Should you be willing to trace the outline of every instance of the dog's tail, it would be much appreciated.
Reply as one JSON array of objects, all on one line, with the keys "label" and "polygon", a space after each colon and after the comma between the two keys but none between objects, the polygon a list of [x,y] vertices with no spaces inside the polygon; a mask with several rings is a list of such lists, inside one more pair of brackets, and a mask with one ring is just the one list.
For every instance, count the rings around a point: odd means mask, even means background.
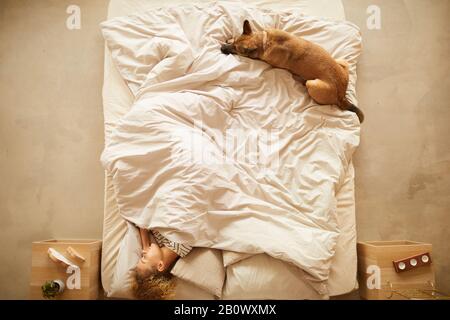
[{"label": "dog's tail", "polygon": [[353,104],[351,104],[347,110],[354,112],[358,116],[360,123],[363,123],[364,121],[364,114],[361,109],[358,108],[358,107]]},{"label": "dog's tail", "polygon": [[357,115],[360,122],[361,123],[363,123],[365,116],[364,118],[364,114],[361,109],[360,109],[355,105],[350,102],[345,98],[343,102],[340,107],[344,110],[348,110],[353,112]]}]

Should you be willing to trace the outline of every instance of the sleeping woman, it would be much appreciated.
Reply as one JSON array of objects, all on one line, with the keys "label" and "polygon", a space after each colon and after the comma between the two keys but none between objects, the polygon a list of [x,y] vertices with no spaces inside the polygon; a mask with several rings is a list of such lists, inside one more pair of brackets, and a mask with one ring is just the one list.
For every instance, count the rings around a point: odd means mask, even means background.
[{"label": "sleeping woman", "polygon": [[[183,258],[191,251],[192,247],[182,244],[176,243],[167,239],[156,230],[149,231],[145,229],[139,228],[142,247],[142,252],[141,257],[134,270],[134,281],[133,290],[136,298],[140,299],[161,300],[173,298],[175,287],[175,280],[170,272],[171,268],[179,257]],[[150,242],[149,232],[152,233],[157,243]]]}]

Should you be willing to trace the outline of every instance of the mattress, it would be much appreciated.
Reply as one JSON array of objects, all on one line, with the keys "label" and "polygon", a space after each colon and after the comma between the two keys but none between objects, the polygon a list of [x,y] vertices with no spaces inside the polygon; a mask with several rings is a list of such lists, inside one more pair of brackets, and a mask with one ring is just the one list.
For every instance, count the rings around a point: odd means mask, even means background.
[{"label": "mattress", "polygon": [[[336,197],[337,201],[338,221],[341,231],[331,269],[329,284],[330,295],[338,295],[346,293],[357,287],[356,276],[356,240],[354,194],[354,175],[353,166],[351,165],[344,182]],[[105,183],[105,204],[103,234],[102,267],[101,269],[103,286],[108,296],[115,297],[116,288],[111,288],[114,280],[120,246],[127,234],[129,227],[125,221],[120,215],[117,205],[114,188],[110,177],[106,174]],[[124,82],[112,62],[109,50],[105,50],[105,69],[103,93],[105,129],[105,142],[107,143],[117,122],[129,109],[134,100],[129,88]],[[336,20],[344,20],[344,14],[341,1],[311,1],[249,1],[260,7],[276,9],[283,8],[301,8],[305,14],[319,16]],[[109,5],[108,18],[140,12],[159,6],[158,2],[145,0],[126,1],[122,0],[112,0]],[[213,295],[187,281],[180,280],[177,287],[177,299],[213,299]],[[260,257],[253,257],[234,264],[238,265],[251,264],[252,259],[263,259]],[[168,1],[166,5],[180,3],[183,1]],[[239,268],[235,268],[234,276],[238,277]],[[235,295],[232,297],[245,298],[245,296],[240,297]],[[266,261],[261,263],[272,263]]]}]

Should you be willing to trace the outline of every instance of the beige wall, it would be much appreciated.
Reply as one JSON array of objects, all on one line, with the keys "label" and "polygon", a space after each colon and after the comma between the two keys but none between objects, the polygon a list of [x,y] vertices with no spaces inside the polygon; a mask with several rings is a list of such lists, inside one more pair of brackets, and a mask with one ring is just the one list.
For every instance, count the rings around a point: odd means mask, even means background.
[{"label": "beige wall", "polygon": [[[103,172],[98,160],[103,142],[101,93],[103,64],[103,45],[97,24],[106,18],[107,0],[76,0],[82,11],[82,29],[71,32],[65,28],[66,7],[75,2],[70,0],[34,1],[0,0],[0,175],[2,182],[0,189],[0,242],[2,246],[0,258],[0,298],[27,298],[32,241],[55,237],[66,238],[101,238],[103,206]],[[366,121],[363,126],[361,146],[355,156],[358,238],[362,240],[410,239],[432,243],[439,286],[450,293],[449,217],[450,213],[450,119],[449,8],[449,0],[378,0],[343,0],[348,19],[361,27],[364,39],[364,51],[359,67],[358,95],[361,108],[366,112]],[[372,31],[366,29],[366,7],[371,4],[379,4],[382,10],[382,30]]]},{"label": "beige wall", "polygon": [[66,30],[66,7],[75,1],[47,0],[34,1],[0,0],[0,175],[1,179],[0,190],[0,253],[0,298],[28,298],[28,286],[31,257],[31,241],[53,238],[101,238],[103,206],[103,170],[98,160],[102,149],[103,139],[101,94],[103,71],[103,43],[97,24],[106,17],[106,1],[76,0],[82,9],[82,30],[72,31]]},{"label": "beige wall", "polygon": [[[450,293],[450,62],[450,0],[410,0],[406,1],[394,0],[375,1],[371,0],[343,0],[347,19],[359,25],[363,35],[364,47],[359,66],[357,91],[360,105],[367,115],[362,130],[361,146],[355,155],[356,177],[357,221],[358,240],[382,240],[405,239],[428,242],[433,244],[435,266],[438,286]],[[382,11],[382,30],[367,30],[365,9],[372,4],[378,4]]]}]

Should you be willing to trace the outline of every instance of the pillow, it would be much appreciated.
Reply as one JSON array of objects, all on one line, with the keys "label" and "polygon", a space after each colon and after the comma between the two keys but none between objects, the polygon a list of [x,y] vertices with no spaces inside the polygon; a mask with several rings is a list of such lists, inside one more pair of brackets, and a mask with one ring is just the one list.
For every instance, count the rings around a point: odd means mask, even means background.
[{"label": "pillow", "polygon": [[223,265],[222,250],[203,248],[193,248],[191,252],[185,257],[177,261],[171,271],[173,275],[187,282],[192,283],[219,298],[222,296],[222,290],[225,279],[225,269]]},{"label": "pillow", "polygon": [[216,300],[216,297],[212,294],[189,282],[179,278],[177,280],[174,300]]},{"label": "pillow", "polygon": [[262,299],[297,300],[306,299],[311,300],[328,299],[328,295],[320,295],[309,283],[305,278],[305,273],[299,268],[293,265],[271,257],[266,254],[257,254],[227,267],[226,280],[222,298],[224,300],[237,299],[245,299],[264,300]]},{"label": "pillow", "polygon": [[243,253],[231,251],[223,251],[223,263],[224,267],[226,267],[233,264],[243,260],[253,255],[248,253]]},{"label": "pillow", "polygon": [[141,251],[140,237],[138,229],[133,225],[127,221],[127,231],[121,243],[118,255],[114,273],[112,280],[110,291],[106,292],[108,297],[134,299],[131,289],[132,283],[133,285],[132,270],[136,265],[140,257]]}]

